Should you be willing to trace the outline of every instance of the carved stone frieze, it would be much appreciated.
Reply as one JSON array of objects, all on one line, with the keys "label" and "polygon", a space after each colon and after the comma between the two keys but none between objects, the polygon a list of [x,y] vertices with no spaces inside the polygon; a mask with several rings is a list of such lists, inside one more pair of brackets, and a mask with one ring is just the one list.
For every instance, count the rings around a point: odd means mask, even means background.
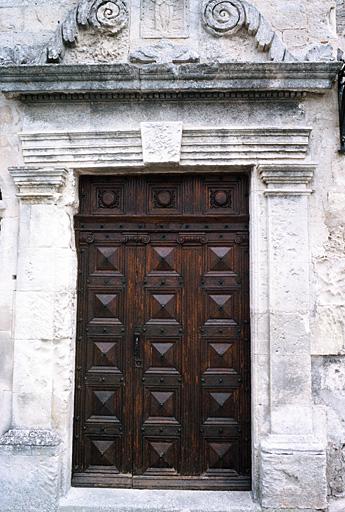
[{"label": "carved stone frieze", "polygon": [[160,38],[164,37],[179,38],[183,38],[188,37],[188,17],[189,5],[188,0],[141,0],[141,34],[143,38]]},{"label": "carved stone frieze", "polygon": [[48,45],[46,58],[48,62],[57,62],[62,61],[66,45],[76,45],[80,27],[85,28],[91,27],[95,29],[100,30],[105,34],[113,36],[116,35],[128,26],[129,18],[129,14],[126,0],[80,0],[78,5],[69,12],[63,23],[59,25]]},{"label": "carved stone frieze", "polygon": [[157,44],[137,49],[130,54],[129,58],[130,62],[142,64],[155,63],[160,64],[173,63],[177,64],[188,63],[194,63],[199,62],[199,55],[194,51],[184,46],[176,45],[168,41],[162,40]]},{"label": "carved stone frieze", "polygon": [[205,28],[214,36],[230,36],[239,31],[240,29],[245,28],[251,36],[255,36],[258,49],[265,52],[269,52],[270,59],[274,61],[292,61],[296,60],[292,54],[287,49],[279,37],[274,31],[269,23],[259,11],[257,8],[245,0],[204,0],[202,12],[203,23]]}]

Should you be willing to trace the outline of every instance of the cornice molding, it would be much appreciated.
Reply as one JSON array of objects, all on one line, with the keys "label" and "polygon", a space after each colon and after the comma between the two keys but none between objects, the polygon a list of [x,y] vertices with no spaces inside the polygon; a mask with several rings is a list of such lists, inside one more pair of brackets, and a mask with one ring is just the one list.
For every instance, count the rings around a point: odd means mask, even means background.
[{"label": "cornice molding", "polygon": [[53,202],[57,200],[60,192],[65,183],[68,172],[65,168],[58,168],[46,167],[42,168],[22,167],[14,167],[9,169],[9,173],[13,179],[18,191],[17,195],[23,202],[36,203]]},{"label": "cornice molding", "polygon": [[18,99],[23,102],[28,103],[48,103],[92,101],[129,103],[154,102],[179,102],[183,101],[192,102],[202,102],[213,103],[238,101],[247,102],[258,102],[262,101],[266,102],[275,101],[283,102],[290,101],[300,101],[307,97],[307,93],[303,91],[265,90],[250,91],[245,90],[231,91],[190,91],[145,91],[133,92],[129,91],[121,92],[98,92],[72,93],[55,92],[49,93],[37,93],[39,94],[27,93],[18,95]]},{"label": "cornice molding", "polygon": [[252,92],[265,91],[324,92],[332,87],[342,64],[338,62],[251,63],[230,63],[163,65],[154,64],[143,66],[128,64],[90,65],[77,65],[11,66],[0,67],[0,91],[9,94],[13,97],[30,94],[41,95],[56,93],[79,93],[82,100],[82,94],[99,93],[173,93],[190,92],[194,93],[248,91]]},{"label": "cornice molding", "polygon": [[267,187],[264,195],[308,195],[312,193],[312,189],[308,188],[313,178],[316,167],[315,164],[310,163],[288,164],[262,164],[258,166],[258,171],[261,179]]}]

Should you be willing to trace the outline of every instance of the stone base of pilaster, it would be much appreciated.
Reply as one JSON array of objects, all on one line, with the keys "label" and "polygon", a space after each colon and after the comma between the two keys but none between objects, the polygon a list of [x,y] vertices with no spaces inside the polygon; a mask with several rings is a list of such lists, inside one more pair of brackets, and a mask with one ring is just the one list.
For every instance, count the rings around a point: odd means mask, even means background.
[{"label": "stone base of pilaster", "polygon": [[327,508],[326,452],[322,443],[311,436],[304,438],[297,436],[285,436],[271,435],[261,444],[260,479],[261,501],[262,506],[268,509],[317,510],[323,510]]},{"label": "stone base of pilaster", "polygon": [[61,447],[60,440],[56,434],[49,430],[10,430],[0,438],[0,466],[1,512],[56,512],[58,508],[60,464],[60,451]]}]

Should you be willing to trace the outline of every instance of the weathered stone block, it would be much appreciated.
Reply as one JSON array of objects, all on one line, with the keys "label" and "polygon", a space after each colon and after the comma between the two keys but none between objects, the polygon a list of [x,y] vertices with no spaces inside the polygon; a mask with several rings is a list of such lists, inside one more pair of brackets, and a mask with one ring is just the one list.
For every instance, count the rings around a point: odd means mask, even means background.
[{"label": "weathered stone block", "polygon": [[59,474],[60,468],[60,440],[56,434],[50,431],[42,430],[10,430],[0,438],[0,460],[1,512],[56,512],[58,503]]},{"label": "weathered stone block", "polygon": [[325,509],[327,505],[326,458],[324,447],[319,443],[310,441],[306,443],[301,439],[292,440],[294,436],[284,436],[279,440],[278,436],[274,439],[269,438],[261,444],[261,499],[263,507],[278,509],[290,509],[294,510],[305,509]]},{"label": "weathered stone block", "polygon": [[178,164],[180,160],[182,139],[182,123],[178,122],[168,122],[162,123],[141,123],[141,129],[143,152],[143,156],[144,164]]}]

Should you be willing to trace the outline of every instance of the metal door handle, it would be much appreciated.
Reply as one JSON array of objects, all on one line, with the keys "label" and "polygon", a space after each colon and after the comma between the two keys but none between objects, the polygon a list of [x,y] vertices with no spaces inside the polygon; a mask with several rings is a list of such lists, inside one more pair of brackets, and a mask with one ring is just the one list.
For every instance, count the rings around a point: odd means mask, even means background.
[{"label": "metal door handle", "polygon": [[140,360],[140,332],[136,331],[134,333],[134,357],[136,361],[139,360]]}]

